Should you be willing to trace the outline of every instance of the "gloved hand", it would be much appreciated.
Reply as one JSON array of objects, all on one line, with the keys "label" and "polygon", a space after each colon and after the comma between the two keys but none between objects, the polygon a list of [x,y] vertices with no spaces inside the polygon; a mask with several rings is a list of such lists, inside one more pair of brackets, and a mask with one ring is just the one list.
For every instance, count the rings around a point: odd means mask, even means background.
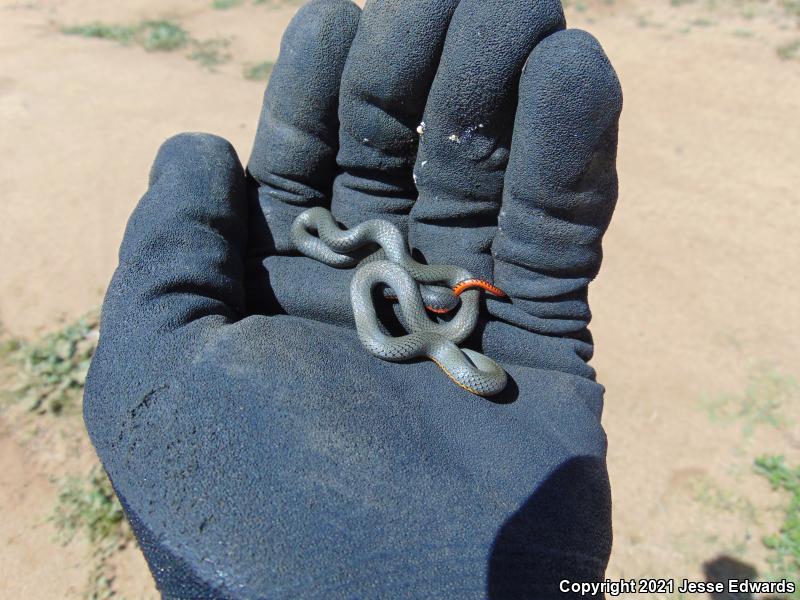
[{"label": "gloved hand", "polygon": [[[563,9],[556,0],[369,0],[363,12],[347,0],[312,0],[290,24],[268,90],[247,175],[228,142],[208,135],[182,134],[163,144],[151,173],[149,189],[131,217],[103,309],[101,337],[85,390],[85,422],[164,596],[179,598],[560,598],[559,582],[602,580],[610,549],[610,500],[601,417],[603,391],[587,362],[592,354],[586,286],[599,270],[602,238],[617,198],[615,160],[621,93],[615,73],[597,42],[585,32],[564,29]],[[511,378],[505,392],[492,400],[474,396],[454,385],[431,361],[391,364],[370,356],[356,338],[348,292],[353,273],[292,254],[287,233],[295,216],[310,206],[326,206],[348,228],[373,217],[389,219],[407,233],[416,257],[429,263],[457,264],[506,290],[509,300],[486,299],[481,325],[468,345],[501,362]]]}]

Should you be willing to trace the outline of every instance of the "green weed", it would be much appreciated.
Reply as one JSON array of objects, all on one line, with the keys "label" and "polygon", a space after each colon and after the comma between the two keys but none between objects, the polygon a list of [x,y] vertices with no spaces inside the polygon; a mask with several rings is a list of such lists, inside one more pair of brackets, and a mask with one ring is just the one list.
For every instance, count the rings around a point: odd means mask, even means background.
[{"label": "green weed", "polygon": [[738,515],[747,522],[753,524],[758,524],[757,511],[751,502],[745,497],[722,487],[709,477],[699,477],[693,483],[694,500],[711,510],[726,512]]},{"label": "green weed", "polygon": [[65,27],[61,27],[61,32],[68,35],[73,35],[91,38],[103,39],[116,41],[123,44],[132,43],[137,31],[135,27],[118,25],[110,25],[97,22],[87,24]]},{"label": "green weed", "polygon": [[197,61],[203,66],[210,69],[221,64],[228,62],[232,56],[226,50],[230,44],[230,40],[218,38],[201,41],[199,40],[192,40],[192,45],[193,49],[189,55],[189,59]]},{"label": "green weed", "polygon": [[751,8],[746,8],[742,10],[741,9],[740,16],[743,18],[747,20],[753,20],[756,16],[756,15],[755,11]]},{"label": "green weed", "polygon": [[188,43],[189,38],[185,30],[179,25],[171,21],[159,20],[157,21],[145,21],[137,25],[110,25],[97,22],[81,25],[62,27],[61,31],[66,34],[94,38],[112,40],[124,44],[136,43],[149,51],[170,51],[182,47]]},{"label": "green weed", "polygon": [[254,65],[249,65],[245,67],[243,75],[246,79],[258,81],[267,81],[275,64],[271,61],[265,61]]},{"label": "green weed", "polygon": [[11,390],[11,397],[23,403],[31,411],[56,414],[75,409],[79,403],[91,359],[97,344],[99,324],[99,313],[94,312],[69,325],[34,342],[16,340],[12,342],[6,359],[15,367],[14,380]]},{"label": "green weed", "polygon": [[224,10],[232,8],[241,5],[245,0],[213,0],[212,5],[213,8],[219,10]]},{"label": "green weed", "polygon": [[783,60],[791,60],[800,58],[800,40],[796,40],[780,46],[776,49],[778,56]]},{"label": "green weed", "polygon": [[781,4],[785,12],[789,15],[799,20],[800,20],[800,0],[782,0]]},{"label": "green weed", "polygon": [[750,20],[758,17],[771,17],[777,20],[788,18],[800,22],[800,0],[702,0],[669,0],[670,6],[679,7],[690,5],[695,5],[720,14],[729,14],[733,12],[743,18]]},{"label": "green weed", "polygon": [[727,424],[737,422],[741,424],[743,435],[749,438],[759,426],[770,426],[778,429],[785,425],[785,418],[782,413],[782,408],[795,402],[798,389],[797,382],[791,377],[781,374],[775,370],[762,367],[752,373],[744,393],[740,394],[732,394],[728,393],[715,396],[705,396],[699,401],[712,421]]},{"label": "green weed", "polygon": [[0,359],[7,359],[15,354],[19,350],[21,343],[18,339],[8,333],[4,326],[0,322]]},{"label": "green weed", "polygon": [[50,518],[57,530],[59,539],[64,545],[68,544],[79,534],[84,536],[90,544],[93,564],[88,577],[85,595],[88,600],[106,600],[116,596],[114,585],[114,573],[109,564],[109,560],[115,552],[123,548],[134,539],[126,520],[123,511],[104,470],[98,465],[91,470],[87,479],[68,477],[63,482],[55,508]]},{"label": "green weed", "polygon": [[123,510],[103,469],[98,465],[92,469],[87,480],[72,476],[66,478],[59,493],[56,507],[51,518],[59,534],[60,541],[65,544],[70,543],[81,532],[93,546],[107,545],[118,546],[131,540],[131,535],[125,521]]},{"label": "green weed", "polygon": [[141,45],[148,51],[169,51],[177,49],[184,46],[189,40],[187,33],[181,26],[169,21],[147,21],[140,26],[139,37]]},{"label": "green weed", "polygon": [[765,537],[762,542],[770,551],[768,562],[772,570],[770,577],[777,580],[786,579],[795,582],[797,591],[791,598],[800,598],[800,465],[792,468],[787,465],[783,456],[763,456],[755,460],[755,471],[767,479],[774,490],[781,490],[789,494],[789,503],[785,510],[784,521],[778,533]]},{"label": "green weed", "polygon": [[588,6],[583,2],[579,1],[567,0],[563,0],[562,4],[563,4],[564,8],[572,8],[578,12],[586,12]]}]

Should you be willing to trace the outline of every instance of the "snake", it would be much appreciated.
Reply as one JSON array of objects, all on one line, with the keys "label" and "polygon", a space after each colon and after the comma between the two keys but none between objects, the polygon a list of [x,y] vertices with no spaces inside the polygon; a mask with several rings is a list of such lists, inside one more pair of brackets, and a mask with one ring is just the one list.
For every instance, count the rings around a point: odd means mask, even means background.
[{"label": "snake", "polygon": [[[369,353],[385,361],[402,362],[420,358],[429,358],[458,386],[475,395],[488,397],[500,393],[507,385],[507,374],[496,361],[478,352],[457,346],[468,338],[476,327],[479,315],[481,290],[499,297],[506,297],[501,289],[458,266],[441,264],[427,265],[414,260],[409,252],[404,235],[394,224],[382,219],[367,220],[351,228],[339,227],[328,208],[314,207],[299,214],[293,222],[290,232],[291,246],[301,254],[335,268],[356,268],[350,287],[350,299],[359,340]],[[379,323],[372,293],[379,287],[383,288],[385,298],[399,302],[399,319],[408,333],[398,337],[386,335]],[[428,311],[438,314],[451,313],[457,306],[459,310],[448,320],[439,322],[429,316]]]}]

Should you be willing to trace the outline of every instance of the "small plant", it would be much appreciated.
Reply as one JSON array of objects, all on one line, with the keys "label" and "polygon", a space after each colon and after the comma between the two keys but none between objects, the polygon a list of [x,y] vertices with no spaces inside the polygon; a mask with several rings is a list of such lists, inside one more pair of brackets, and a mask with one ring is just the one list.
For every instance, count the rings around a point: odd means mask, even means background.
[{"label": "small plant", "polygon": [[148,51],[170,51],[184,46],[188,41],[188,36],[184,29],[172,22],[168,21],[147,21],[140,26],[139,35],[140,44]]},{"label": "small plant", "polygon": [[798,386],[793,378],[783,375],[775,370],[762,367],[751,374],[746,390],[743,394],[723,394],[712,397],[706,396],[701,399],[701,404],[708,414],[710,420],[727,424],[735,422],[741,423],[744,436],[749,438],[759,426],[783,427],[786,422],[781,409],[796,401]]},{"label": "small plant", "polygon": [[693,483],[693,492],[695,500],[712,511],[722,511],[737,515],[747,523],[758,524],[758,517],[756,509],[747,498],[725,488],[721,486],[709,477],[699,477]]},{"label": "small plant", "polygon": [[63,34],[111,40],[124,44],[136,43],[149,51],[171,51],[188,44],[189,38],[185,30],[174,22],[163,20],[157,21],[145,21],[135,26],[121,25],[112,25],[95,22],[88,24],[65,27],[61,29]]},{"label": "small plant", "polygon": [[582,13],[587,11],[588,7],[584,1],[580,0],[563,0],[562,4],[565,9],[573,9],[578,12]]},{"label": "small plant", "polygon": [[105,471],[98,465],[91,470],[87,479],[68,477],[64,480],[51,520],[56,527],[60,541],[65,545],[70,543],[78,534],[82,534],[90,543],[93,565],[90,571],[84,597],[90,600],[105,600],[115,597],[113,569],[109,566],[109,560],[115,552],[123,548],[134,539],[125,518],[123,510],[115,494]]},{"label": "small plant", "polygon": [[784,521],[778,533],[765,537],[762,542],[771,552],[768,562],[773,572],[769,575],[774,579],[786,579],[795,582],[797,591],[791,597],[800,599],[800,466],[792,468],[787,465],[783,456],[762,456],[755,461],[755,468],[756,472],[766,478],[774,490],[782,490],[789,493],[789,503],[785,511]]},{"label": "small plant", "polygon": [[110,482],[104,470],[99,465],[92,468],[87,481],[73,476],[64,480],[52,518],[62,543],[69,544],[78,533],[83,533],[89,542],[94,546],[111,544],[116,547],[130,541],[131,537],[124,518],[124,512],[114,493]]},{"label": "small plant", "polygon": [[18,339],[8,333],[1,322],[0,325],[0,358],[7,358],[14,355],[19,350],[21,343]]},{"label": "small plant", "polygon": [[58,414],[76,407],[83,389],[90,362],[97,344],[99,324],[99,313],[93,313],[35,342],[19,341],[9,353],[10,362],[16,366],[16,384],[12,389],[12,397],[23,402],[29,410],[42,413],[48,412]]},{"label": "small plant", "polygon": [[188,55],[190,59],[198,62],[205,67],[211,69],[230,60],[231,56],[226,50],[230,43],[229,39],[212,39],[202,41],[196,40],[192,40],[193,51]]},{"label": "small plant", "polygon": [[784,10],[788,15],[800,20],[800,0],[781,0],[781,4]]},{"label": "small plant", "polygon": [[791,60],[795,59],[800,58],[800,40],[795,40],[795,41],[779,46],[776,50],[779,57],[783,60]]},{"label": "small plant", "polygon": [[69,35],[75,35],[85,37],[103,39],[116,41],[123,44],[132,43],[137,31],[135,27],[118,25],[110,25],[97,22],[94,23],[65,27],[61,29],[62,33]]},{"label": "small plant", "polygon": [[262,81],[267,81],[275,64],[271,61],[265,61],[263,62],[245,67],[243,75],[247,80]]},{"label": "small plant", "polygon": [[219,10],[226,10],[238,6],[242,4],[244,0],[213,0],[212,5],[213,8]]}]

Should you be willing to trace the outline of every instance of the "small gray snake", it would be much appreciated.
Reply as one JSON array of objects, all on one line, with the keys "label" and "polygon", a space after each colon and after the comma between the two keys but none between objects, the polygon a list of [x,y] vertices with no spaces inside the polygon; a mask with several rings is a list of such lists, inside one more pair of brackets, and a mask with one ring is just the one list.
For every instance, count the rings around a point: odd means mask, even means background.
[{"label": "small gray snake", "polygon": [[[498,363],[481,353],[457,347],[473,332],[478,320],[481,288],[497,296],[505,296],[502,290],[485,281],[476,278],[468,271],[455,265],[425,265],[414,260],[408,251],[406,241],[399,229],[387,221],[378,219],[368,220],[350,229],[341,229],[328,209],[316,207],[305,211],[296,218],[291,228],[290,237],[294,249],[304,255],[334,267],[345,268],[357,266],[351,285],[351,301],[358,337],[371,354],[386,361],[399,362],[426,356],[440,367],[454,383],[474,394],[482,396],[496,395],[506,387],[507,375]],[[380,327],[372,296],[373,290],[379,286],[387,286],[400,303],[400,321],[409,333],[399,337],[388,336]],[[425,309],[438,313],[448,313],[457,306],[459,298],[462,305],[449,321],[439,323],[432,320]],[[378,250],[360,258],[353,254],[370,245],[380,246]]]}]

